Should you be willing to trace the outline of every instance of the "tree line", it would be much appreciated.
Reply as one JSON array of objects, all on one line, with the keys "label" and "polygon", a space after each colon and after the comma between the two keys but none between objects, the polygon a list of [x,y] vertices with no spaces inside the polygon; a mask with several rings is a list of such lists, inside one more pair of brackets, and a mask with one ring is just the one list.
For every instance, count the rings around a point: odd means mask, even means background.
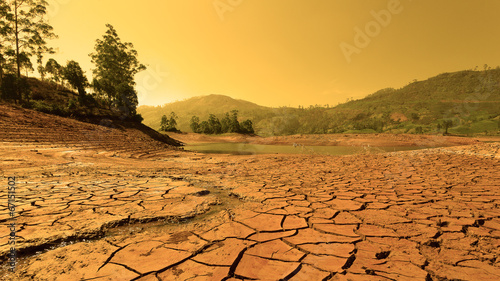
[{"label": "tree line", "polygon": [[[94,51],[89,55],[95,67],[92,71],[93,79],[89,82],[79,63],[73,60],[68,61],[65,66],[61,66],[57,61],[51,58],[44,63],[46,54],[55,54],[54,49],[48,46],[47,41],[57,38],[52,27],[46,20],[48,2],[44,0],[0,0],[0,98],[24,105],[29,105],[30,93],[27,75],[35,71],[31,59],[36,57],[37,70],[42,80],[46,80],[59,84],[66,82],[79,93],[79,103],[90,106],[93,100],[93,106],[97,106],[96,99],[111,109],[117,109],[122,118],[137,117],[136,109],[138,104],[137,93],[135,86],[134,76],[139,72],[147,68],[137,60],[138,54],[132,43],[122,42],[113,26],[106,24],[107,30],[101,39],[97,39]],[[86,90],[90,88],[93,91],[92,95],[87,94]]]},{"label": "tree line", "polygon": [[209,114],[209,119],[200,122],[200,118],[196,116],[192,116],[190,123],[191,128],[194,133],[213,134],[233,133],[248,134],[255,134],[252,121],[248,119],[240,123],[238,120],[238,110],[233,110],[230,112],[225,113],[224,117],[220,120],[213,114]]},{"label": "tree line", "polygon": [[179,131],[176,126],[177,126],[177,122],[178,116],[173,112],[172,111],[169,117],[163,114],[160,125],[160,129],[161,131],[170,132],[179,132]]}]

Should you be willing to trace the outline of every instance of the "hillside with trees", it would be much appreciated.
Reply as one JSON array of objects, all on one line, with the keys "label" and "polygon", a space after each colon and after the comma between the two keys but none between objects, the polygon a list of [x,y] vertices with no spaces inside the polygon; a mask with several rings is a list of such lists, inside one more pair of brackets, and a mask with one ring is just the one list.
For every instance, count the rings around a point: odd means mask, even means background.
[{"label": "hillside with trees", "polygon": [[[469,70],[451,73],[444,73],[423,81],[414,81],[399,89],[389,88],[380,90],[360,100],[352,100],[334,107],[318,105],[294,108],[290,107],[270,108],[220,95],[202,96],[157,107],[143,106],[139,108],[134,76],[146,68],[138,59],[138,54],[132,43],[122,41],[114,27],[107,23],[105,34],[97,40],[90,58],[94,66],[91,79],[87,77],[77,61],[71,60],[61,64],[49,56],[55,51],[47,45],[49,41],[58,37],[46,19],[48,3],[44,0],[0,0],[0,99],[28,108],[52,114],[71,117],[94,122],[106,119],[138,122],[144,119],[145,124],[157,130],[170,131],[199,131],[217,134],[221,132],[255,133],[264,136],[300,134],[349,133],[400,133],[433,134],[437,133],[467,135],[500,134],[500,68],[493,69],[486,65],[483,70]],[[234,111],[243,122],[231,127],[227,127]],[[41,79],[32,77],[35,72]],[[176,115],[170,116],[173,111]]]},{"label": "hillside with trees", "polygon": [[[106,32],[101,39],[96,39],[95,50],[89,55],[95,67],[92,71],[93,78],[89,80],[77,61],[70,60],[62,64],[47,56],[56,53],[47,44],[48,40],[57,38],[52,27],[46,20],[48,2],[44,0],[0,0],[0,103],[3,107],[3,116],[15,116],[9,121],[16,128],[19,116],[9,113],[24,111],[24,115],[41,116],[29,109],[113,128],[139,136],[143,141],[145,136],[160,142],[179,147],[178,142],[142,124],[142,117],[135,112],[138,104],[134,76],[146,68],[138,60],[138,54],[132,43],[122,42],[113,26],[108,24]],[[40,78],[34,78],[35,68],[32,61],[36,61],[36,73]],[[76,122],[75,129],[81,128],[80,123]],[[38,125],[38,129],[52,124]]]},{"label": "hillside with trees", "polygon": [[208,120],[211,113],[221,121],[225,116],[225,114],[234,110],[238,110],[238,115],[241,120],[251,119],[255,122],[255,116],[265,116],[272,108],[258,105],[254,103],[242,100],[234,99],[230,97],[222,95],[208,95],[204,96],[195,97],[182,101],[166,104],[162,106],[142,106],[138,107],[137,111],[144,119],[143,123],[148,126],[157,130],[160,130],[162,118],[163,114],[168,116],[173,111],[177,116],[177,129],[184,132],[192,132],[191,125],[191,118],[195,116],[202,120]]},{"label": "hillside with trees", "polygon": [[[135,112],[138,104],[134,78],[136,74],[146,68],[138,60],[138,54],[132,43],[122,42],[113,26],[108,23],[106,32],[101,39],[96,40],[95,50],[89,55],[96,68],[92,69],[93,78],[89,81],[79,63],[73,60],[68,60],[65,64],[61,64],[52,58],[45,58],[49,55],[54,54],[54,50],[47,45],[48,40],[57,38],[52,27],[46,20],[48,2],[41,0],[6,1],[1,0],[0,8],[0,98],[5,101],[47,113],[84,119],[108,118],[112,119],[134,121],[139,121],[143,119]],[[36,60],[36,70],[41,79],[30,77],[35,70],[31,60]]]},{"label": "hillside with trees", "polygon": [[483,71],[471,70],[442,74],[423,81],[414,81],[399,89],[388,88],[376,92],[360,100],[352,100],[334,107],[317,105],[297,108],[289,107],[273,108],[265,107],[224,96],[213,95],[198,97],[157,107],[140,106],[138,110],[144,118],[144,123],[158,130],[162,114],[175,111],[178,116],[178,127],[183,131],[191,132],[194,130],[189,125],[193,116],[197,116],[202,120],[207,120],[211,113],[221,121],[227,111],[238,110],[243,118],[251,120],[255,133],[262,136],[304,134],[349,133],[383,133],[446,134],[469,135],[500,135],[500,68],[492,69],[485,65]]},{"label": "hillside with trees", "polygon": [[335,108],[336,113],[345,116],[348,121],[343,124],[344,128],[354,130],[368,130],[399,133],[397,132],[426,133],[446,132],[465,135],[484,134],[498,134],[500,127],[500,68],[492,69],[485,64],[483,71],[471,70],[442,74],[423,81],[415,81],[400,89],[394,89],[390,88],[379,91],[363,99],[342,104]]}]

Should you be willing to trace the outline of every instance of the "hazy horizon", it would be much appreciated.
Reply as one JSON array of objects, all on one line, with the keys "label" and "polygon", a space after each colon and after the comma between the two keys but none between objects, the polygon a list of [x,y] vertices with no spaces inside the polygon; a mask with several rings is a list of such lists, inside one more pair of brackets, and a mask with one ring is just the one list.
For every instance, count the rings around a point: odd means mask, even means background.
[{"label": "hazy horizon", "polygon": [[106,23],[112,24],[123,41],[133,43],[139,54],[139,60],[149,68],[136,78],[140,105],[159,105],[203,95],[220,94],[270,107],[324,104],[335,105],[349,98],[359,99],[386,87],[403,87],[414,79],[424,80],[444,72],[451,72],[476,68],[482,69],[484,64],[494,67],[500,65],[500,40],[499,19],[495,14],[500,8],[500,3],[492,0],[470,1],[413,1],[409,0],[343,1],[318,0],[313,4],[307,1],[210,0],[196,1],[149,1],[147,5],[128,0],[118,2],[90,0],[84,1],[51,0],[48,14],[49,20],[59,38],[49,43],[60,51],[52,56],[62,64],[69,60],[76,60],[81,64],[90,80],[92,65],[88,56],[93,51],[95,40],[103,36]]}]

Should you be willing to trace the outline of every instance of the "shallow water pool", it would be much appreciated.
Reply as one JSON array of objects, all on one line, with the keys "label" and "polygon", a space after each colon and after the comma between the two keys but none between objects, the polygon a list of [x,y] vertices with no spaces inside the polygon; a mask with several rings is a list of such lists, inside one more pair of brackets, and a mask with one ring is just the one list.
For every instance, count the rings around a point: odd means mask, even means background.
[{"label": "shallow water pool", "polygon": [[366,146],[362,147],[346,146],[327,146],[277,145],[267,145],[243,143],[209,143],[207,144],[189,144],[183,147],[185,150],[203,153],[232,154],[237,155],[268,154],[310,154],[333,155],[349,155],[369,152],[373,153],[403,151],[423,149],[429,147],[418,147],[414,146],[408,147],[404,146],[394,147],[374,147]]}]

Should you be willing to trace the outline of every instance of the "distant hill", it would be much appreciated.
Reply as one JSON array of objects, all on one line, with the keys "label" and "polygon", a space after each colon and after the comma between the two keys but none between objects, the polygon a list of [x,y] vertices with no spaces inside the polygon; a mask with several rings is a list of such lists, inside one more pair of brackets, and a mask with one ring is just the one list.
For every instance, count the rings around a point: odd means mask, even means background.
[{"label": "distant hill", "polygon": [[402,132],[412,132],[418,127],[422,127],[424,132],[433,132],[445,119],[453,122],[450,132],[458,134],[475,134],[487,132],[492,133],[498,132],[499,128],[500,104],[500,68],[483,71],[472,71],[472,70],[441,74],[424,81],[415,81],[400,89],[394,89],[390,88],[381,90],[362,99],[342,104],[334,108],[335,113],[343,113],[350,123],[371,123],[379,121],[385,124],[383,131]]},{"label": "distant hill", "polygon": [[392,106],[403,107],[409,104],[417,105],[417,110],[424,106],[429,107],[430,104],[445,103],[455,103],[472,102],[479,103],[500,102],[500,69],[493,69],[486,71],[463,71],[451,73],[445,73],[423,81],[415,81],[404,87],[396,90],[392,88],[384,89],[370,95],[365,98],[340,105],[339,108],[353,108],[359,105],[365,108],[372,108],[377,105],[387,104],[389,101]]},{"label": "distant hill", "polygon": [[258,116],[270,110],[271,108],[261,106],[251,102],[231,98],[225,95],[211,95],[194,97],[183,101],[174,102],[160,106],[142,106],[138,107],[137,111],[144,119],[143,123],[151,128],[158,129],[160,128],[161,117],[164,115],[168,116],[171,112],[175,112],[179,117],[177,128],[185,132],[191,132],[189,125],[192,116],[198,116],[202,120],[208,119],[209,114],[214,114],[221,119],[224,114],[233,110],[238,110],[240,122],[246,119],[254,119]]},{"label": "distant hill", "polygon": [[500,134],[500,68],[481,71],[471,70],[441,74],[423,81],[415,81],[399,89],[387,88],[376,92],[362,99],[348,102],[332,108],[319,107],[299,108],[288,107],[272,108],[261,106],[242,100],[236,100],[226,96],[216,95],[203,96],[155,107],[141,106],[137,111],[143,116],[145,124],[155,129],[159,129],[161,116],[175,112],[179,117],[179,129],[190,133],[189,122],[194,114],[203,120],[208,118],[209,113],[216,114],[220,119],[225,112],[235,109],[240,110],[240,120],[252,119],[257,134],[265,136],[274,135],[332,133],[374,133],[379,132],[402,133],[444,133],[448,127],[448,133],[466,135],[489,134]]}]

